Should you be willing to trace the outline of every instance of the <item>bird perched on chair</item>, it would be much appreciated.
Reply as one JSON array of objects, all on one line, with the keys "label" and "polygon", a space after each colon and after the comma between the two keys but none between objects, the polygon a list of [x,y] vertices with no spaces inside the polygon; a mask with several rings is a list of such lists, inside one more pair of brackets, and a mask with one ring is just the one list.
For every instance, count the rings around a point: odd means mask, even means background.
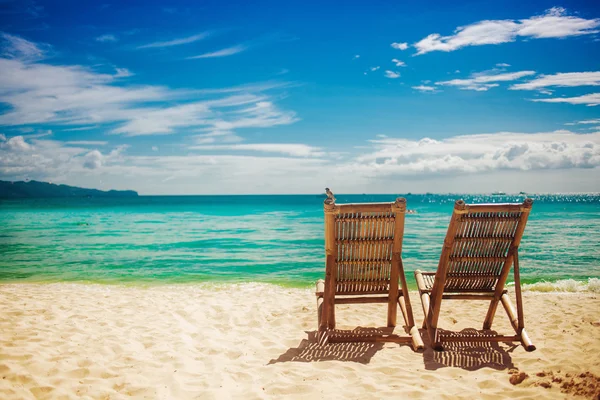
[{"label": "bird perched on chair", "polygon": [[329,188],[325,188],[325,190],[327,197],[326,202],[327,202],[331,204],[335,203],[335,199],[336,201],[334,194]]}]

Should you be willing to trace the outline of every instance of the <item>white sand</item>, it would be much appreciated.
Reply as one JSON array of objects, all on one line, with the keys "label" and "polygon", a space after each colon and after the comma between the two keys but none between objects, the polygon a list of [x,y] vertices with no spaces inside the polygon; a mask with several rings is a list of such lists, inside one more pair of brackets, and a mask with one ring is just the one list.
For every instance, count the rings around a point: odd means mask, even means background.
[{"label": "white sand", "polygon": [[[516,344],[468,346],[439,353],[430,349],[416,354],[409,346],[394,344],[333,344],[321,349],[310,341],[316,326],[316,303],[312,291],[257,284],[231,285],[188,285],[146,288],[69,284],[15,284],[0,286],[0,399],[59,398],[119,399],[124,398],[174,399],[279,398],[469,398],[570,398],[575,390],[585,392],[586,385],[598,385],[587,396],[600,395],[600,386],[596,377],[600,375],[600,301],[594,293],[525,293],[526,327],[538,351],[529,353]],[[481,327],[487,304],[475,302],[445,301],[440,326],[456,330]],[[385,305],[338,306],[338,327],[351,329],[357,326],[384,326],[386,313]],[[499,308],[494,327],[499,333],[513,334],[503,310]],[[530,376],[515,386],[509,382],[515,368]],[[413,293],[411,297],[417,321],[423,321],[418,296]],[[564,382],[573,384],[567,395],[560,392]],[[587,376],[572,376],[589,372]]]}]

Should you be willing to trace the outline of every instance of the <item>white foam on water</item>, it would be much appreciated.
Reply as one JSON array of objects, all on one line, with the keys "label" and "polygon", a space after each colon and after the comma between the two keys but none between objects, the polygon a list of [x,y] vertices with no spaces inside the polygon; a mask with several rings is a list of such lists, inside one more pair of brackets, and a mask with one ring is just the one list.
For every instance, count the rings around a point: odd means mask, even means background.
[{"label": "white foam on water", "polygon": [[523,284],[523,291],[548,292],[585,292],[600,293],[600,279],[596,278],[590,278],[586,281],[579,281],[572,279],[559,280],[554,282],[542,281],[531,284]]}]

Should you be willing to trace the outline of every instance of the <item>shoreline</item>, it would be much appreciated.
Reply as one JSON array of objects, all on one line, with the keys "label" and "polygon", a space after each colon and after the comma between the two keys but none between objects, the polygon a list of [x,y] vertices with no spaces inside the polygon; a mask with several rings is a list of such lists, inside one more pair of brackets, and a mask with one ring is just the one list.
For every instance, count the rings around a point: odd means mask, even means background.
[{"label": "shoreline", "polygon": [[[70,281],[58,280],[38,280],[16,279],[14,280],[0,280],[0,287],[7,285],[58,285],[62,284],[107,286],[112,287],[134,287],[144,288],[180,286],[196,286],[216,287],[220,286],[253,284],[264,285],[270,285],[286,289],[313,290],[317,279],[312,282],[292,282],[261,280],[248,281],[242,279],[220,280],[195,280],[174,282],[166,279],[147,279],[116,280],[112,281],[108,280],[97,281],[87,280],[74,280]],[[560,293],[600,293],[600,278],[590,277],[586,279],[575,279],[571,278],[552,280],[541,279],[532,283],[523,283],[523,292]],[[409,279],[408,288],[410,292],[417,292],[416,284]],[[509,290],[514,287],[514,283],[509,280],[506,285]]]},{"label": "shoreline", "polygon": [[[524,292],[526,328],[538,350],[528,353],[518,343],[473,345],[436,352],[428,348],[422,353],[416,353],[408,346],[391,343],[334,344],[323,349],[313,342],[317,321],[314,289],[285,288],[266,283],[166,285],[147,287],[69,283],[45,284],[0,284],[0,375],[0,397],[8,399],[48,398],[82,396],[94,398],[215,398],[303,398],[319,396],[353,398],[409,397],[470,398],[562,398],[580,394],[600,393],[600,365],[596,356],[600,350],[600,296],[591,292],[565,293]],[[457,331],[481,327],[488,302],[443,302],[440,327]],[[361,306],[344,305],[337,307],[339,329],[385,325],[385,305],[370,304]],[[505,314],[499,309],[493,329],[500,333],[511,333],[511,328]],[[422,311],[417,294],[411,291],[410,297],[417,324],[422,322]],[[515,383],[521,373],[528,375],[519,383]],[[573,383],[563,389],[558,381]]]}]

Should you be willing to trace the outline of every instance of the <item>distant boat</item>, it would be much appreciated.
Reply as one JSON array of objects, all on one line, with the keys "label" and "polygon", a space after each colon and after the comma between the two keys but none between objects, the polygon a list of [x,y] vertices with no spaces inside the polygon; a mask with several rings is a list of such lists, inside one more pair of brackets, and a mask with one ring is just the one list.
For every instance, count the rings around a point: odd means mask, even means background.
[{"label": "distant boat", "polygon": [[521,191],[520,193],[519,191],[519,195],[526,195],[526,192]]},{"label": "distant boat", "polygon": [[492,192],[492,195],[497,196],[507,195],[505,194],[507,193],[500,191],[496,191]]}]

